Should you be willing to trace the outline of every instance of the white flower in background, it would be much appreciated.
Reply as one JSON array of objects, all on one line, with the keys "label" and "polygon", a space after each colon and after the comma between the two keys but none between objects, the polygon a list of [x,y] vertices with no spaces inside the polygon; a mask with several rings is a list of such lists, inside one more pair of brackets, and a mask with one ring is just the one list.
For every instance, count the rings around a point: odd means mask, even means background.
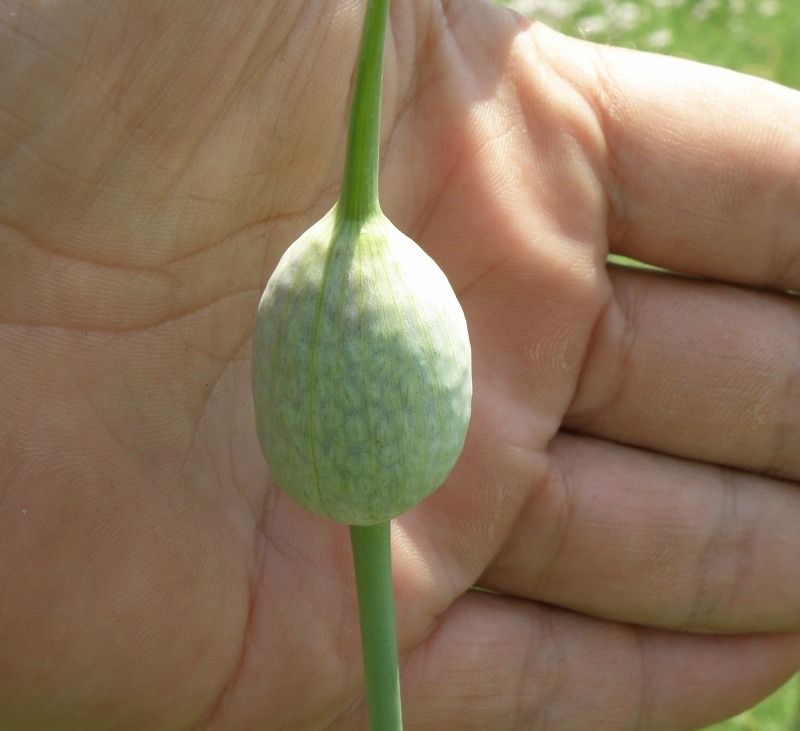
[{"label": "white flower in background", "polygon": [[626,33],[634,30],[640,25],[642,17],[642,7],[634,2],[624,2],[617,4],[609,4],[606,9],[611,27],[615,32],[622,33]]},{"label": "white flower in background", "polygon": [[593,15],[579,19],[577,23],[577,27],[580,34],[585,37],[589,37],[608,34],[610,24],[607,17],[600,15]]},{"label": "white flower in background", "polygon": [[781,4],[780,0],[762,0],[757,3],[757,12],[764,17],[773,17],[779,14],[781,10]]},{"label": "white flower in background", "polygon": [[661,51],[672,45],[674,36],[672,30],[667,28],[665,28],[652,32],[647,36],[646,41],[648,48]]},{"label": "white flower in background", "polygon": [[568,20],[579,14],[585,9],[586,3],[581,0],[511,0],[507,6],[525,16],[545,22],[558,22]]},{"label": "white flower in background", "polygon": [[665,9],[673,7],[680,7],[685,4],[686,0],[651,0],[650,3],[654,8],[659,9]]},{"label": "white flower in background", "polygon": [[707,20],[711,13],[718,8],[720,4],[719,0],[700,0],[692,9],[691,13],[696,20],[701,21]]}]

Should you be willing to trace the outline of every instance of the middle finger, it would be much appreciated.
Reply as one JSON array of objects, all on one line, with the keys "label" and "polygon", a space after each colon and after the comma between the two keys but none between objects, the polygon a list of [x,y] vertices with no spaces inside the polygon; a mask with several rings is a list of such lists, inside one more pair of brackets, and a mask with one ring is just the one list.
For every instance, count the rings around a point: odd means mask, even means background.
[{"label": "middle finger", "polygon": [[800,297],[752,291],[724,284],[614,268],[609,271],[615,296],[595,330],[575,398],[568,410],[565,425],[571,430],[682,457],[745,469],[800,480],[800,314]]}]

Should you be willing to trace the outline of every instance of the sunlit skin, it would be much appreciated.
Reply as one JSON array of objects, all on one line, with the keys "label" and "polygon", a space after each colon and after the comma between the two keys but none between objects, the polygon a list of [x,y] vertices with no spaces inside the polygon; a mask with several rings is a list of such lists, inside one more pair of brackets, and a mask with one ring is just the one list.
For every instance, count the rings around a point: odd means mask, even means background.
[{"label": "sunlit skin", "polygon": [[[465,452],[444,487],[394,523],[394,572],[406,729],[689,730],[749,707],[800,667],[800,448],[800,304],[786,289],[800,290],[800,94],[757,80],[684,62],[570,40],[487,3],[408,1],[393,5],[386,56],[381,187],[383,210],[446,271],[464,307],[472,339],[475,397]],[[256,441],[250,387],[250,338],[259,294],[285,248],[335,202],[341,177],[350,82],[364,7],[346,2],[0,2],[0,728],[16,731],[259,731],[363,728],[365,721],[356,605],[347,528],[296,507],[271,480]],[[609,250],[696,276],[675,278],[605,266]]]}]

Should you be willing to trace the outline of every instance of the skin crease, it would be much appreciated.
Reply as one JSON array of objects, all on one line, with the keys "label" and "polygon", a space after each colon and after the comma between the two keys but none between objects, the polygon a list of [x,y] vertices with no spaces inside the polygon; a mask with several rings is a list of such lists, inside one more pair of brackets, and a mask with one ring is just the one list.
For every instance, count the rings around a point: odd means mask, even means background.
[{"label": "skin crease", "polygon": [[[693,64],[570,40],[487,3],[417,0],[393,5],[387,46],[381,182],[384,211],[442,265],[465,307],[474,351],[474,414],[463,457],[442,489],[393,524],[393,542],[406,728],[687,731],[731,715],[763,697],[800,667],[800,532],[800,306],[785,290],[800,290],[800,145],[796,133],[800,94],[766,82]],[[296,507],[272,482],[255,441],[249,381],[250,337],[257,300],[282,251],[335,201],[341,174],[350,83],[363,2],[137,2],[0,2],[0,665],[0,730],[211,731],[353,729],[365,726],[356,607],[347,529]],[[682,278],[605,267],[608,250],[689,274]]]}]

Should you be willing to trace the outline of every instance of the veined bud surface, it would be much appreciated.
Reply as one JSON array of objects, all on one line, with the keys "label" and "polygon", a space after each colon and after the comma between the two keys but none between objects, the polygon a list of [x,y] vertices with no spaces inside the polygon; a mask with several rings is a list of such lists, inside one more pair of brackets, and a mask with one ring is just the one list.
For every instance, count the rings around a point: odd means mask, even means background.
[{"label": "veined bud surface", "polygon": [[337,218],[336,207],[288,248],[270,279],[259,303],[253,342],[252,381],[258,438],[270,469],[278,484],[301,505],[346,524],[371,525],[400,515],[436,489],[449,474],[463,447],[470,415],[472,390],[470,345],[464,313],[443,271],[418,245],[394,227],[380,212],[361,225]]}]

